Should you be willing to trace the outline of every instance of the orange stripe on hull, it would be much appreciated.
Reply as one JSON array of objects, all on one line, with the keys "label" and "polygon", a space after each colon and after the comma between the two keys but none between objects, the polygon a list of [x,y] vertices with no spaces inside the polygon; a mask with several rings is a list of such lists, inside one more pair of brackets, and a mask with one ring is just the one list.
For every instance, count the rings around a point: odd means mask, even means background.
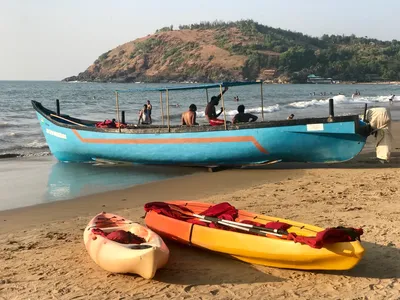
[{"label": "orange stripe on hull", "polygon": [[133,139],[113,139],[91,138],[83,138],[76,129],[72,129],[73,132],[80,141],[84,143],[103,144],[175,144],[198,143],[221,143],[244,142],[252,142],[259,151],[268,155],[268,151],[264,148],[261,145],[253,136],[224,137],[204,138],[165,138]]}]

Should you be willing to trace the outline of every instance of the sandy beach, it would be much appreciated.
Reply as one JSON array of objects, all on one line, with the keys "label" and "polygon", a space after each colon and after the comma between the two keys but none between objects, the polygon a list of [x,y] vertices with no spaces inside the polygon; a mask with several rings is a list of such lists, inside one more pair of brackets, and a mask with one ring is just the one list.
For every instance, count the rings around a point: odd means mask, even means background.
[{"label": "sandy beach", "polygon": [[[277,164],[259,168],[226,170],[214,173],[202,172],[114,191],[67,200],[0,212],[0,237],[2,241],[0,261],[0,299],[245,299],[400,299],[400,239],[398,234],[400,226],[400,152],[400,123],[395,123],[393,130],[395,141],[390,164],[382,164],[376,159],[373,150],[373,137],[369,137],[368,144],[360,155],[350,162],[334,165]],[[143,205],[150,201],[181,200],[179,199],[203,201],[213,203],[227,201],[238,208],[326,227],[341,225],[364,228],[362,243],[366,250],[365,256],[357,266],[350,271],[315,272],[288,270],[251,265],[214,253],[166,241],[171,253],[167,266],[158,272],[153,280],[146,280],[133,275],[116,275],[102,270],[91,260],[84,247],[82,233],[89,220],[96,214],[102,211],[112,212],[142,223],[144,214]]]}]

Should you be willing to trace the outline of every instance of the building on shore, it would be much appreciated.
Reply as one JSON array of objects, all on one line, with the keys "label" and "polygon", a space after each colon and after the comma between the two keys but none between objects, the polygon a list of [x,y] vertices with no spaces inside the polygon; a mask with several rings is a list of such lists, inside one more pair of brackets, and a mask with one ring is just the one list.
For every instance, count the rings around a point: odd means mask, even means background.
[{"label": "building on shore", "polygon": [[332,84],[337,83],[331,78],[325,78],[312,74],[307,76],[307,83],[320,84]]}]

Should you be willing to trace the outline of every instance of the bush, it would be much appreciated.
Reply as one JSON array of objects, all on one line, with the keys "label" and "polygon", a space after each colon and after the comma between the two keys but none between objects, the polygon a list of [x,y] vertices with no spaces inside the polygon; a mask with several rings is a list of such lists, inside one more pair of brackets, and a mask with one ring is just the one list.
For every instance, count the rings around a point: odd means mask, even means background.
[{"label": "bush", "polygon": [[111,50],[108,51],[99,56],[98,60],[101,62],[107,59],[109,54],[111,51]]},{"label": "bush", "polygon": [[146,40],[145,41],[136,43],[135,46],[135,50],[136,52],[140,52],[144,54],[150,53],[153,49],[161,45],[162,44],[162,40],[155,38],[150,38]]}]

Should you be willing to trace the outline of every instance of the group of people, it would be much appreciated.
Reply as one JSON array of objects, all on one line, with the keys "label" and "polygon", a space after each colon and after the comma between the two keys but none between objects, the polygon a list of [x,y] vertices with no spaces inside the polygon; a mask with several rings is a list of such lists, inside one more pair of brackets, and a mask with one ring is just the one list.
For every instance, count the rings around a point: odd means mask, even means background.
[{"label": "group of people", "polygon": [[[225,124],[225,120],[219,119],[217,118],[223,113],[224,109],[222,106],[217,114],[216,109],[222,96],[228,89],[226,86],[223,91],[217,96],[213,96],[210,101],[207,105],[205,111],[205,117],[212,126]],[[238,113],[234,117],[231,122],[235,124],[238,123],[254,122],[259,118],[254,115],[249,113],[245,113],[245,106],[240,104],[237,108]],[[191,104],[188,111],[184,112],[181,117],[181,125],[185,125],[189,126],[198,125],[196,121],[197,107],[195,104]],[[139,117],[138,124],[148,125],[153,123],[152,122],[151,114],[152,110],[152,106],[149,100],[147,100],[147,104],[144,104],[143,109],[139,113]],[[388,102],[392,103],[396,95],[391,95]],[[360,96],[360,93],[357,89],[353,96]],[[286,119],[291,120],[294,118],[294,114],[292,114]],[[234,101],[238,102],[240,97],[234,96]],[[230,121],[226,121],[227,125],[231,123]]]},{"label": "group of people", "polygon": [[[325,96],[328,94],[325,92],[320,92],[320,96]],[[310,95],[314,95],[315,97],[316,93],[317,92],[310,92]],[[331,95],[334,93],[330,92],[330,96]]]},{"label": "group of people", "polygon": [[149,100],[147,100],[147,104],[144,104],[143,108],[139,113],[139,117],[138,124],[140,124],[147,125],[152,124],[151,111],[152,113],[152,106]]},{"label": "group of people", "polygon": [[[223,112],[224,108],[222,106],[218,114],[216,109],[222,96],[228,89],[228,87],[224,87],[226,88],[217,96],[213,96],[210,101],[207,105],[205,111],[205,116],[207,120],[212,126],[225,124],[224,120],[218,118]],[[258,117],[254,115],[249,113],[245,113],[245,105],[239,105],[237,109],[238,113],[233,117],[232,123],[252,122],[257,121]],[[196,114],[197,108],[195,104],[191,104],[189,107],[189,110],[183,113],[181,119],[181,124],[189,126],[198,125],[196,121]],[[235,101],[240,100],[236,96]],[[231,123],[230,121],[226,121],[227,124]]]},{"label": "group of people", "polygon": [[[205,111],[205,116],[207,120],[212,126],[225,124],[225,120],[217,118],[225,111],[222,106],[217,114],[216,108],[222,96],[228,89],[228,87],[224,87],[226,88],[217,96],[213,96],[210,101],[207,105]],[[249,113],[245,113],[245,105],[239,105],[237,109],[238,113],[234,117],[231,122],[226,120],[226,124],[235,123],[255,122],[259,117]],[[199,125],[196,121],[197,107],[195,104],[190,104],[188,111],[184,112],[181,117],[181,124],[188,126]],[[152,106],[151,102],[147,99],[147,104],[144,104],[142,109],[140,110],[138,124],[147,125],[152,124],[151,111],[152,113]],[[234,101],[239,101],[239,97],[235,96]]]}]

